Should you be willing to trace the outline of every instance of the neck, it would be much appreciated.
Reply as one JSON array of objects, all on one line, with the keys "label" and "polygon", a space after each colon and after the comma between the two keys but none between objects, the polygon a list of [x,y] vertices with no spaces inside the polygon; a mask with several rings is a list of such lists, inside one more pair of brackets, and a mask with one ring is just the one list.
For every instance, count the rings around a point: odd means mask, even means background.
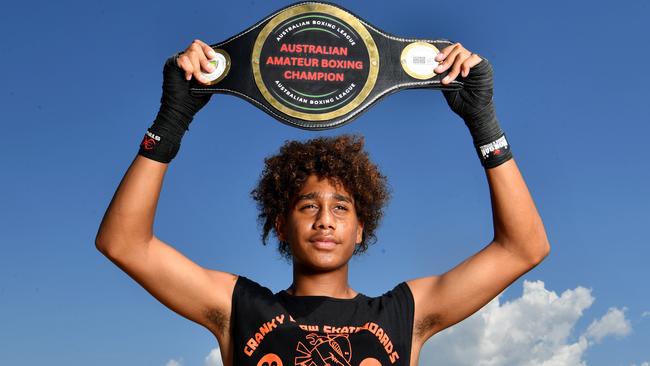
[{"label": "neck", "polygon": [[348,264],[336,270],[328,272],[317,272],[304,270],[294,263],[293,270],[293,282],[290,288],[286,290],[289,294],[297,296],[325,296],[343,299],[353,299],[357,294],[348,284]]}]

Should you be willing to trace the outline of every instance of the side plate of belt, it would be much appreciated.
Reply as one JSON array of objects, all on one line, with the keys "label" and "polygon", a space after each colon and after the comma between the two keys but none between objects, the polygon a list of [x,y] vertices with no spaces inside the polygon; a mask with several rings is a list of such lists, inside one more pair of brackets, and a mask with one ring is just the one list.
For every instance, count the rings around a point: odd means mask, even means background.
[{"label": "side plate of belt", "polygon": [[385,33],[338,5],[322,2],[300,2],[281,9],[244,31],[220,43],[210,45],[218,55],[211,61],[216,71],[205,75],[210,81],[209,85],[192,84],[192,93],[223,93],[235,95],[245,99],[283,123],[306,130],[321,130],[335,128],[351,122],[383,97],[400,90],[411,88],[428,88],[449,90],[462,88],[462,82],[455,80],[445,86],[440,82],[447,73],[437,74],[433,71],[438,65],[435,56],[452,42],[445,40],[406,39]]}]

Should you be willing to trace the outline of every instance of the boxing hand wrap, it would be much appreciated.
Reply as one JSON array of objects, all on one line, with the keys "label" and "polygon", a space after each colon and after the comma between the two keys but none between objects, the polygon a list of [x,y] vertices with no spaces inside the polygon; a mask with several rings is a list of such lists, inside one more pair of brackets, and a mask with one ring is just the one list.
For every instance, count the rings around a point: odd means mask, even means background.
[{"label": "boxing hand wrap", "polygon": [[511,148],[504,133],[499,126],[493,101],[493,70],[487,59],[483,59],[480,63],[470,69],[468,76],[460,79],[464,85],[462,89],[454,91],[442,91],[451,109],[463,119],[471,135],[482,166],[487,169],[501,165],[512,158]]},{"label": "boxing hand wrap", "polygon": [[166,62],[163,69],[163,83],[160,109],[151,127],[147,130],[141,143],[138,154],[161,163],[168,163],[175,157],[179,150],[182,137],[188,129],[194,116],[209,100],[211,95],[194,96],[190,94],[190,82],[184,78],[184,72],[175,64],[178,54],[169,58]]}]

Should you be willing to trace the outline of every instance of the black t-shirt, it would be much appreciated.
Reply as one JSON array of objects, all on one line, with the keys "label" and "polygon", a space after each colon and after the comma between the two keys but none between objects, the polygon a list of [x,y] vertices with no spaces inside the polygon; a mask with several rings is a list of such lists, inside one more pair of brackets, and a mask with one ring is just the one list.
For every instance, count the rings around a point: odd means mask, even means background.
[{"label": "black t-shirt", "polygon": [[271,290],[243,276],[239,276],[233,294],[231,322],[234,346],[234,366],[324,366],[328,365],[365,366],[409,365],[414,313],[414,300],[408,285],[403,281],[393,289],[378,297],[369,297],[359,293],[354,299],[339,299],[323,296],[293,296],[284,291],[273,294]]}]

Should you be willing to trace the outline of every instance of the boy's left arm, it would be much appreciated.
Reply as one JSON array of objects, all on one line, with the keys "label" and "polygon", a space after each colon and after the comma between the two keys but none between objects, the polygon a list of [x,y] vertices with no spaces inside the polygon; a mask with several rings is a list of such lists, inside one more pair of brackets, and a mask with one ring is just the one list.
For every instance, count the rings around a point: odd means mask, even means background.
[{"label": "boy's left arm", "polygon": [[464,319],[477,311],[495,297],[513,282],[538,264],[548,255],[550,248],[541,218],[511,153],[503,132],[499,127],[492,102],[492,70],[487,61],[456,44],[442,51],[440,58],[445,60],[436,71],[441,72],[451,68],[449,82],[460,74],[465,78],[465,89],[457,92],[445,92],[445,96],[452,110],[464,119],[472,135],[477,152],[486,171],[491,197],[494,228],[494,237],[491,243],[449,271],[439,276],[431,276],[407,281],[415,299],[414,339],[422,343],[434,334]]}]

